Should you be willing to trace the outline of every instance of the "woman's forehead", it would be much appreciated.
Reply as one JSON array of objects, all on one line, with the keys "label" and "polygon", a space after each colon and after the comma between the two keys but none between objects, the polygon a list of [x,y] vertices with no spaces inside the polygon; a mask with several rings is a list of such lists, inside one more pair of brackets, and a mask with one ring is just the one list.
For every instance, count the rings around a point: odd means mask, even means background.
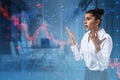
[{"label": "woman's forehead", "polygon": [[94,15],[90,13],[86,13],[84,17],[85,18],[95,18],[95,16],[92,16]]},{"label": "woman's forehead", "polygon": [[92,14],[91,13],[87,13],[86,12],[85,17],[92,17]]}]

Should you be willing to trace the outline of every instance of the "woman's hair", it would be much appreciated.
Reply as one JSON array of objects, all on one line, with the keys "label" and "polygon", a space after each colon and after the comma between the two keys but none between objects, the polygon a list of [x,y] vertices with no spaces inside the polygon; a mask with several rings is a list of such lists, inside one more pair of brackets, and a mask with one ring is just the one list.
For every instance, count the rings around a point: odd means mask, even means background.
[{"label": "woman's hair", "polygon": [[95,8],[97,9],[92,9],[87,11],[86,13],[89,13],[93,15],[91,16],[94,16],[96,20],[99,19],[100,20],[100,24],[99,25],[101,24],[101,19],[103,14],[104,16],[104,10],[99,8]]}]

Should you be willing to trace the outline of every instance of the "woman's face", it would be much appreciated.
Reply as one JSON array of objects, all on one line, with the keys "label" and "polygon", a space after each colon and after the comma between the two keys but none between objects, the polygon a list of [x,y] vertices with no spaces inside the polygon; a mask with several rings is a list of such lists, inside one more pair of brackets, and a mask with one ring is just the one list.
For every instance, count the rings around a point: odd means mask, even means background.
[{"label": "woman's face", "polygon": [[94,15],[93,17],[91,13],[86,13],[84,19],[84,23],[86,30],[95,31],[99,29],[98,25],[100,22],[100,20],[98,18],[96,21]]}]

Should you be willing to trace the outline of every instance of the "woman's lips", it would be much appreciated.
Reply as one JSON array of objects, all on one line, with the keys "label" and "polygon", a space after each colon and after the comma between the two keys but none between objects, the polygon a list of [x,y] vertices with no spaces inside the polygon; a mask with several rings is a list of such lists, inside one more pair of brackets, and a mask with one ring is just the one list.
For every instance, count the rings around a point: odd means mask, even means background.
[{"label": "woman's lips", "polygon": [[89,26],[85,25],[86,28]]},{"label": "woman's lips", "polygon": [[85,26],[86,30],[88,30],[88,26],[86,24]]}]

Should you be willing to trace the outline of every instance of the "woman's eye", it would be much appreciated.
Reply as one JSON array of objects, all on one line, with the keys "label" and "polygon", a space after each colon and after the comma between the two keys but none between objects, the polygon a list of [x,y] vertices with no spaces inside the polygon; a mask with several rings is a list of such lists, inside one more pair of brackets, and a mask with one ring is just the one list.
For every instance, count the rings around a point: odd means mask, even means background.
[{"label": "woman's eye", "polygon": [[92,18],[89,17],[84,18],[85,21],[88,21]]},{"label": "woman's eye", "polygon": [[90,20],[90,18],[87,18],[87,20]]}]

